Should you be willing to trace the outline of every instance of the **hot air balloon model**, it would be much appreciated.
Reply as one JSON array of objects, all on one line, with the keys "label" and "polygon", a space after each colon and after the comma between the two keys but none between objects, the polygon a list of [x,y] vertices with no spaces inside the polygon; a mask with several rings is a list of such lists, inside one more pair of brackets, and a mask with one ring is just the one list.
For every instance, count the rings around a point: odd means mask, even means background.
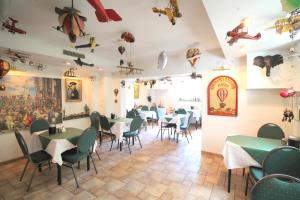
[{"label": "hot air balloon model", "polygon": [[195,67],[196,64],[199,59],[201,54],[199,49],[197,48],[191,48],[187,50],[186,55],[186,59],[188,60],[192,67]]},{"label": "hot air balloon model", "polygon": [[228,90],[225,88],[221,88],[217,90],[217,95],[220,101],[220,107],[223,108],[227,105],[224,103],[224,102],[228,95]]},{"label": "hot air balloon model", "polygon": [[294,98],[296,95],[296,91],[295,91],[292,86],[291,88],[286,88],[281,90],[279,94],[280,94],[280,96],[286,99],[286,107],[284,111],[283,112],[283,116],[282,121],[285,122],[283,121],[291,122],[294,118],[293,109],[294,111]]},{"label": "hot air balloon model", "polygon": [[116,98],[114,102],[117,103],[118,101],[117,100],[117,96],[119,91],[116,87],[116,89],[114,89],[114,94]]},{"label": "hot air balloon model", "polygon": [[135,42],[135,38],[133,34],[129,32],[123,32],[121,36],[121,40],[122,39],[127,42],[130,43],[134,43]]},{"label": "hot air balloon model", "polygon": [[121,55],[123,55],[123,54],[125,51],[126,50],[124,46],[120,46],[119,45],[118,50]]},{"label": "hot air balloon model", "polygon": [[0,59],[0,79],[6,75],[9,71],[10,69],[10,63],[4,60]]},{"label": "hot air balloon model", "polygon": [[71,42],[75,43],[77,37],[81,37],[86,35],[83,30],[85,25],[84,22],[86,22],[87,18],[81,15],[81,12],[73,7],[73,0],[72,1],[72,6],[70,7],[64,7],[63,9],[56,7],[55,8],[55,12],[59,15],[58,20],[60,25],[56,27],[54,27],[55,29],[64,33],[68,35]]}]

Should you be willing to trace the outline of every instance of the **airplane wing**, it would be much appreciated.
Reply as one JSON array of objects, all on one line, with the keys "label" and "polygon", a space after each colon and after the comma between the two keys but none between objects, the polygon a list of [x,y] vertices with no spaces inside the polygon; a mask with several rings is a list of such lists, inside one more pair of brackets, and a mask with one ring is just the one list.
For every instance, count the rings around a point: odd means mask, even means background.
[{"label": "airplane wing", "polygon": [[240,34],[240,38],[246,39],[250,39],[257,40],[261,38],[261,34],[259,33],[254,36],[248,35],[248,33],[244,32]]},{"label": "airplane wing", "polygon": [[114,21],[121,21],[122,19],[116,11],[112,9],[107,9],[105,10],[109,18]]},{"label": "airplane wing", "polygon": [[98,21],[103,22],[107,22],[111,20],[116,21],[121,21],[122,19],[117,12],[112,9],[105,9],[100,0],[87,0],[90,4],[91,5],[95,8],[96,12],[95,13],[97,17]]},{"label": "airplane wing", "polygon": [[162,14],[165,15],[167,14],[165,10],[156,8],[155,6],[153,9],[152,7],[153,12],[156,13]]},{"label": "airplane wing", "polygon": [[233,32],[237,32],[244,27],[243,23],[240,24],[231,31]]},{"label": "airplane wing", "polygon": [[232,37],[229,41],[226,42],[230,45],[234,45],[232,44],[238,40],[238,39],[237,35],[236,37]]},{"label": "airplane wing", "polygon": [[78,48],[90,48],[91,46],[91,44],[82,44],[84,45],[79,45],[75,46],[76,50]]}]

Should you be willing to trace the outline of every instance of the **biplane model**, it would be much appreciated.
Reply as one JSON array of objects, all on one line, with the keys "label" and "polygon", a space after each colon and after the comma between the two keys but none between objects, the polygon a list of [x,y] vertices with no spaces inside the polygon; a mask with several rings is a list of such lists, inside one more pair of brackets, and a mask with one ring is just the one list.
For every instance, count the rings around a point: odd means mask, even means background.
[{"label": "biplane model", "polygon": [[289,17],[276,20],[275,25],[268,28],[266,29],[273,29],[275,28],[277,33],[281,34],[285,32],[289,32],[290,34],[290,38],[293,39],[300,28],[300,8],[298,8],[296,9],[290,13]]},{"label": "biplane model", "polygon": [[75,63],[80,66],[87,66],[92,67],[95,65],[91,63],[92,64],[89,64],[81,60],[82,59],[78,57],[78,58],[74,60]]},{"label": "biplane model", "polygon": [[154,13],[158,13],[160,17],[162,14],[167,16],[170,22],[174,25],[176,24],[176,19],[182,17],[182,15],[179,11],[178,0],[170,0],[168,5],[169,6],[163,9],[157,8],[158,7],[153,7],[152,9]]},{"label": "biplane model", "polygon": [[123,66],[121,65],[116,67],[119,68],[121,73],[125,73],[127,75],[133,74],[131,75],[137,74],[141,74],[144,69],[133,67],[133,64],[130,62],[126,63],[129,65],[127,66]]},{"label": "biplane model", "polygon": [[96,43],[95,37],[90,37],[90,40],[88,44],[79,45],[75,46],[76,49],[81,48],[90,48],[92,53],[93,53],[96,47],[100,45]]},{"label": "biplane model", "polygon": [[17,62],[18,61],[22,63],[26,63],[30,57],[30,55],[25,53],[20,52],[9,49],[6,52],[5,50],[5,54],[14,62]]},{"label": "biplane model", "polygon": [[87,0],[90,5],[95,9],[95,13],[97,18],[99,22],[119,21],[123,20],[122,19],[116,11],[112,9],[105,9],[100,0]]},{"label": "biplane model", "polygon": [[12,18],[10,16],[7,21],[2,22],[2,29],[7,29],[8,31],[9,32],[15,34],[15,33],[22,34],[26,34],[26,31],[25,31],[21,29],[16,27],[16,25],[18,22],[19,21]]},{"label": "biplane model", "polygon": [[248,32],[246,25],[245,20],[241,20],[243,21],[236,27],[232,30],[227,32],[227,34],[226,38],[229,37],[231,39],[226,42],[231,46],[235,43],[240,39],[246,39],[255,40],[259,40],[261,38],[261,34],[259,33],[258,33],[254,36],[249,35]]}]

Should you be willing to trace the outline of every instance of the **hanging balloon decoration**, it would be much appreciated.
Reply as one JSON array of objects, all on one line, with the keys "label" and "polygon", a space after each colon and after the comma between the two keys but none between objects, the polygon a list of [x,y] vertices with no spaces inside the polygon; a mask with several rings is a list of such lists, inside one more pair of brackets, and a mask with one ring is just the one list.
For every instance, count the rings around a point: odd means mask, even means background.
[{"label": "hanging balloon decoration", "polygon": [[163,51],[159,54],[158,59],[158,69],[162,70],[166,67],[168,59],[167,60],[167,55],[165,51]]},{"label": "hanging balloon decoration", "polygon": [[130,43],[134,43],[135,42],[135,38],[133,34],[129,32],[124,32],[123,34],[122,32],[121,39],[122,39],[127,42]]},{"label": "hanging balloon decoration", "polygon": [[199,49],[197,48],[191,48],[187,50],[186,55],[186,59],[188,60],[192,67],[196,67],[194,66],[196,65],[198,60],[199,60],[201,54]]},{"label": "hanging balloon decoration", "polygon": [[124,46],[120,46],[119,45],[118,50],[121,55],[123,55],[123,54],[125,51],[126,50]]},{"label": "hanging balloon decoration", "polygon": [[119,90],[118,89],[114,89],[115,101],[113,102],[117,103],[118,101],[117,102],[117,97]]},{"label": "hanging balloon decoration", "polygon": [[0,79],[6,75],[9,71],[10,69],[10,63],[4,60],[0,59]]},{"label": "hanging balloon decoration", "polygon": [[221,88],[217,90],[217,95],[220,101],[220,107],[223,108],[227,105],[224,103],[224,102],[228,95],[228,90],[225,88]]},{"label": "hanging balloon decoration", "polygon": [[280,92],[280,96],[286,99],[286,107],[284,111],[283,112],[283,116],[282,121],[285,122],[283,121],[291,122],[294,118],[293,109],[294,111],[294,97],[296,96],[296,92],[292,87],[290,88],[286,88],[281,90]]}]

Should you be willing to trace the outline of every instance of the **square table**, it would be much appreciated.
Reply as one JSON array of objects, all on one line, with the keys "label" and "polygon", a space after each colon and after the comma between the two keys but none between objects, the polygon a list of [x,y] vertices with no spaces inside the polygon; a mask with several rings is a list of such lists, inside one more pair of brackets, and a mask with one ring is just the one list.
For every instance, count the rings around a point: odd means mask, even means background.
[{"label": "square table", "polygon": [[176,125],[176,129],[174,129],[174,135],[176,131],[180,131],[180,125],[187,122],[189,114],[169,114],[171,115],[166,115],[159,120],[161,125],[161,127],[158,133],[158,135],[160,131],[161,133],[161,141],[162,139],[163,130],[162,132],[163,127],[163,124],[174,124]]},{"label": "square table", "polygon": [[252,166],[260,167],[264,159],[270,151],[278,147],[282,146],[281,140],[264,138],[248,136],[244,135],[235,135],[231,136],[227,136],[225,144],[223,151],[224,163],[228,171],[228,192],[230,192],[231,172],[232,169],[241,168]]}]

